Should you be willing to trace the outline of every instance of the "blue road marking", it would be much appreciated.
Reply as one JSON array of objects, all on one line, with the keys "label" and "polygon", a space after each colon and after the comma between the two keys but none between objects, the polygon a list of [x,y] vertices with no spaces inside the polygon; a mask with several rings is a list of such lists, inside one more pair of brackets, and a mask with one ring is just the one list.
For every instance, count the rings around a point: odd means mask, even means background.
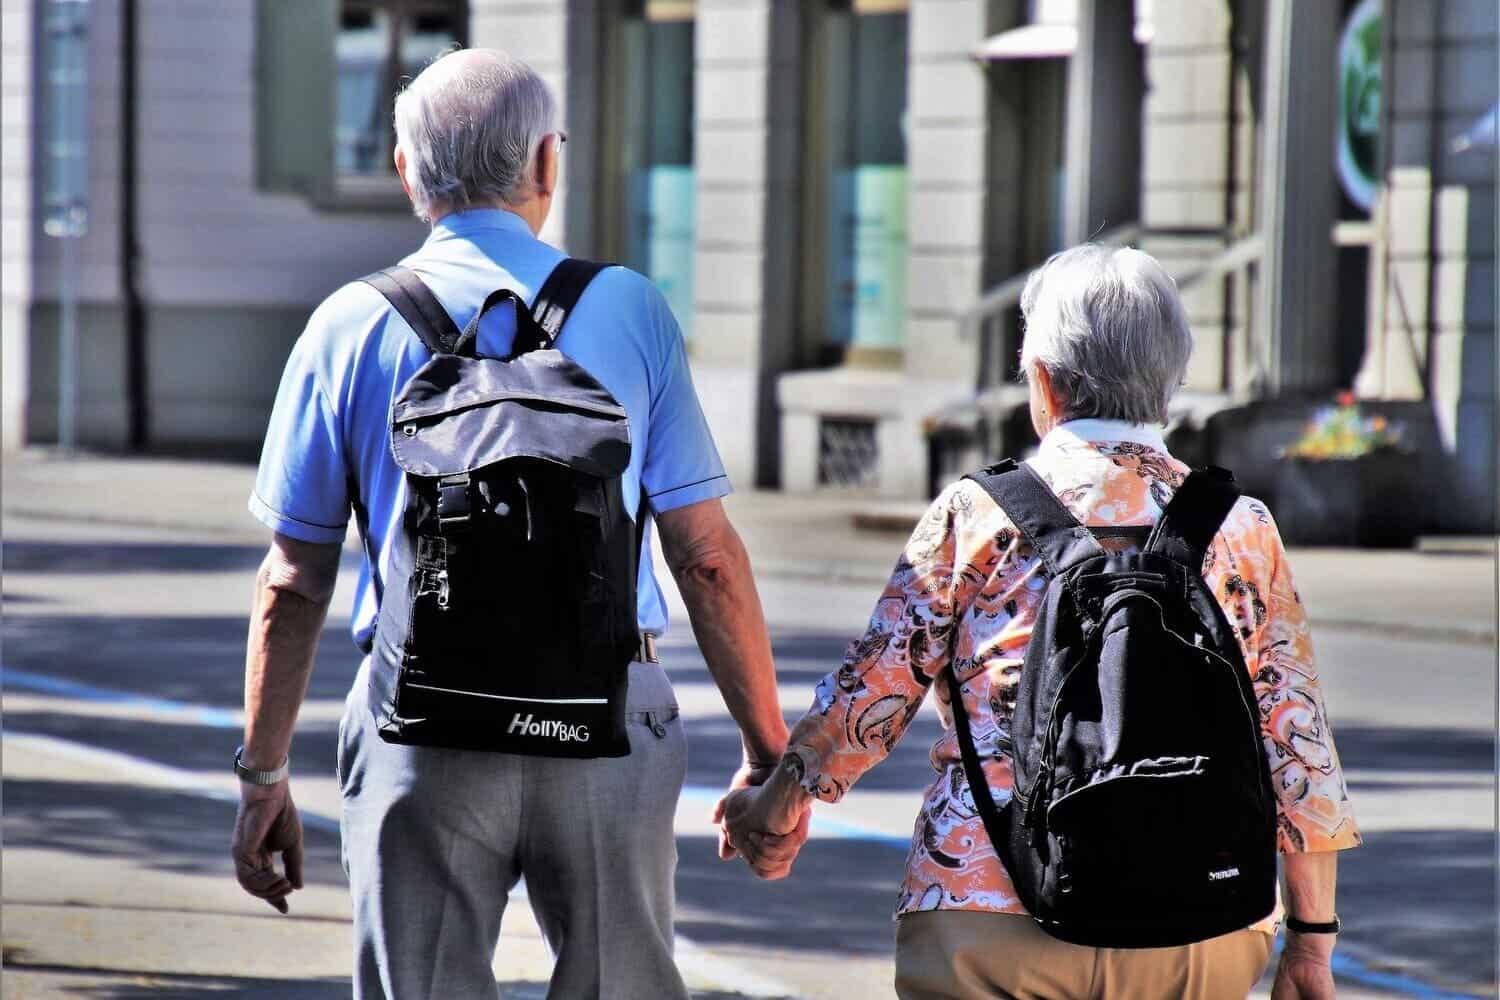
[{"label": "blue road marking", "polygon": [[236,711],[141,695],[121,690],[99,687],[85,683],[56,678],[37,673],[0,667],[0,686],[6,689],[17,689],[99,703],[118,704],[153,712],[180,715],[206,727],[225,729],[241,729],[244,725]]}]

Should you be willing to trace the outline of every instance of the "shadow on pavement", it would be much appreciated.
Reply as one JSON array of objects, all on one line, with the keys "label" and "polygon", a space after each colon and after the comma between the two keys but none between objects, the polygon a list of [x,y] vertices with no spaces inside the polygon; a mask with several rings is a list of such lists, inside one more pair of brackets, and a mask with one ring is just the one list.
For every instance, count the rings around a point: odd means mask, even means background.
[{"label": "shadow on pavement", "polygon": [[19,964],[7,966],[8,971],[36,974],[55,973],[61,980],[48,986],[47,996],[74,997],[84,1000],[134,1000],[138,998],[193,1000],[233,997],[253,1000],[347,1000],[351,992],[350,980],[294,980],[214,976],[146,974],[129,972],[60,969]]},{"label": "shadow on pavement", "polygon": [[[245,648],[248,630],[248,603],[245,616],[209,616],[153,617],[89,615],[9,615],[0,624],[6,667],[115,691],[234,710],[242,707]],[[350,638],[348,620],[329,621],[321,638],[308,698],[342,699],[348,691],[362,658]]]},{"label": "shadow on pavement", "polygon": [[729,945],[883,956],[894,952],[894,908],[906,851],[883,843],[848,839],[808,841],[788,878],[773,882],[757,881],[742,862],[718,860],[715,840],[707,837],[678,837],[677,932],[701,945]]},{"label": "shadow on pavement", "polygon": [[[214,998],[234,997],[250,1000],[346,1000],[351,992],[350,980],[294,980],[236,977],[150,974],[104,971],[98,972],[11,965],[7,969],[35,974],[56,973],[74,981],[58,983],[48,995],[75,997],[81,1000],[161,1000],[164,996],[180,1000],[210,1000]],[[548,984],[537,981],[502,981],[497,984],[500,1000],[546,1000]],[[692,992],[692,1000],[750,1000],[743,993]]]},{"label": "shadow on pavement", "polygon": [[[124,859],[149,869],[177,874],[216,875],[232,882],[235,876],[228,849],[235,816],[235,804],[168,790],[100,783],[6,780],[4,784],[5,808],[0,828],[7,851],[34,847],[88,857]],[[347,884],[341,866],[338,835],[305,826],[305,881],[342,887]]]},{"label": "shadow on pavement", "polygon": [[3,564],[6,572],[74,574],[109,574],[175,572],[218,572],[240,570],[253,574],[266,554],[266,546],[256,546],[178,542],[167,543],[8,541],[4,543]]},{"label": "shadow on pavement", "polygon": [[[226,772],[235,749],[242,741],[242,730],[237,726],[166,723],[136,719],[6,709],[5,729],[12,733],[44,736],[88,745],[93,748],[125,754],[180,769],[218,775]],[[333,777],[336,763],[337,721],[300,721],[296,733],[294,774]]]},{"label": "shadow on pavement", "polygon": [[1384,727],[1339,724],[1335,719],[1333,731],[1341,762],[1345,770],[1368,770],[1388,773],[1414,771],[1458,771],[1492,775],[1495,767],[1496,734],[1489,730],[1467,729],[1435,729],[1415,727]]},{"label": "shadow on pavement", "polygon": [[1483,988],[1494,996],[1497,929],[1496,834],[1482,831],[1421,830],[1370,833],[1361,848],[1341,854],[1338,877],[1338,908],[1345,921],[1341,944],[1360,956],[1370,968],[1395,971],[1427,983],[1446,984],[1463,989]]}]

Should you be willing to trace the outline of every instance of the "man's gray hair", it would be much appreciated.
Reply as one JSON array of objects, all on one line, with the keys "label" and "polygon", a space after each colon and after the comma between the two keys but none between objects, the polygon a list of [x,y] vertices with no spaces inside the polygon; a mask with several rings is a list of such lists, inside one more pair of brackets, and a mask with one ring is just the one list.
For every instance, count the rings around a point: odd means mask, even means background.
[{"label": "man's gray hair", "polygon": [[1152,256],[1136,249],[1084,244],[1055,254],[1030,275],[1020,298],[1025,327],[1021,359],[1023,372],[1029,376],[1033,365],[1042,364],[1064,405],[1063,419],[1094,417],[1142,423],[1165,423],[1169,400],[1184,380],[1194,341],[1175,282]]},{"label": "man's gray hair", "polygon": [[406,178],[417,215],[427,220],[440,213],[498,201],[517,203],[529,197],[535,185],[533,162],[543,139],[557,128],[557,102],[547,85],[531,67],[499,50],[471,49],[448,53],[427,66],[396,99],[394,115],[397,142],[406,154]]}]

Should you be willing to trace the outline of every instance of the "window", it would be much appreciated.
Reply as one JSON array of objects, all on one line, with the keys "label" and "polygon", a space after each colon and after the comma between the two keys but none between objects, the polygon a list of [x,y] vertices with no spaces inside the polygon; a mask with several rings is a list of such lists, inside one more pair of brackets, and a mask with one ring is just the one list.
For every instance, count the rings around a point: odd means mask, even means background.
[{"label": "window", "polygon": [[394,97],[403,82],[418,74],[432,59],[463,41],[466,19],[458,4],[437,0],[343,0],[336,43],[337,91],[334,152],[337,177],[395,176],[392,158],[394,139],[392,120]]},{"label": "window", "polygon": [[661,289],[685,334],[690,337],[693,326],[696,186],[693,162],[694,14],[693,3],[646,3],[640,17],[627,20],[626,38],[627,52],[634,56],[627,119],[626,153],[630,172],[625,200],[625,256],[630,265],[648,275]]},{"label": "window", "polygon": [[658,285],[687,337],[692,335],[696,217],[696,177],[694,167],[694,61],[695,3],[690,0],[625,0],[612,6],[601,30],[599,157],[593,183],[598,195],[594,252],[616,259],[650,277]]},{"label": "window", "polygon": [[468,4],[458,0],[261,0],[256,7],[256,173],[258,186],[264,190],[300,193],[322,208],[408,210],[391,162],[394,139],[391,119],[394,96],[400,85],[443,51],[467,42]]},{"label": "window", "polygon": [[908,4],[902,0],[830,0],[809,9],[807,78],[810,106],[804,138],[807,183],[803,192],[809,258],[823,263],[803,273],[802,327],[811,335],[804,348],[813,364],[847,362],[879,367],[899,364],[906,329],[907,207],[907,117]]}]

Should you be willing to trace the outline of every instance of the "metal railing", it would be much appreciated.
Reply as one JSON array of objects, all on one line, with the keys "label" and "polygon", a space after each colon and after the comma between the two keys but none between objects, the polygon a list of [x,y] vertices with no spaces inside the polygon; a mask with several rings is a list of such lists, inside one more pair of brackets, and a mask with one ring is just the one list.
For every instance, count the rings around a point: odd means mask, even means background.
[{"label": "metal railing", "polygon": [[[926,423],[934,444],[953,451],[951,457],[933,456],[934,473],[949,466],[962,467],[1007,451],[1005,425],[1028,400],[1027,390],[1013,378],[1019,360],[1021,329],[1016,313],[1030,268],[999,283],[970,306],[959,318],[960,338],[978,345],[979,361],[974,395],[932,414]],[[1265,246],[1259,233],[1230,241],[1203,265],[1174,276],[1180,291],[1186,292],[1213,280],[1224,284],[1224,362],[1220,390],[1226,397],[1253,394],[1264,381],[1266,368],[1265,345],[1257,344],[1252,334],[1256,271],[1262,259]],[[1151,237],[1215,237],[1228,240],[1230,234],[1220,230],[1161,230],[1130,223],[1105,232],[1093,240],[1107,246],[1129,246]],[[1242,340],[1234,340],[1234,304],[1237,291],[1245,293],[1246,313],[1240,326]]]},{"label": "metal railing", "polygon": [[[961,338],[978,342],[980,353],[978,388],[980,393],[991,387],[1005,386],[1010,381],[1014,362],[1019,352],[1019,329],[1010,311],[1017,308],[1032,267],[1008,278],[980,297],[959,319]],[[1101,234],[1093,241],[1109,246],[1126,246],[1135,243],[1143,232],[1138,223],[1128,223]]]}]

